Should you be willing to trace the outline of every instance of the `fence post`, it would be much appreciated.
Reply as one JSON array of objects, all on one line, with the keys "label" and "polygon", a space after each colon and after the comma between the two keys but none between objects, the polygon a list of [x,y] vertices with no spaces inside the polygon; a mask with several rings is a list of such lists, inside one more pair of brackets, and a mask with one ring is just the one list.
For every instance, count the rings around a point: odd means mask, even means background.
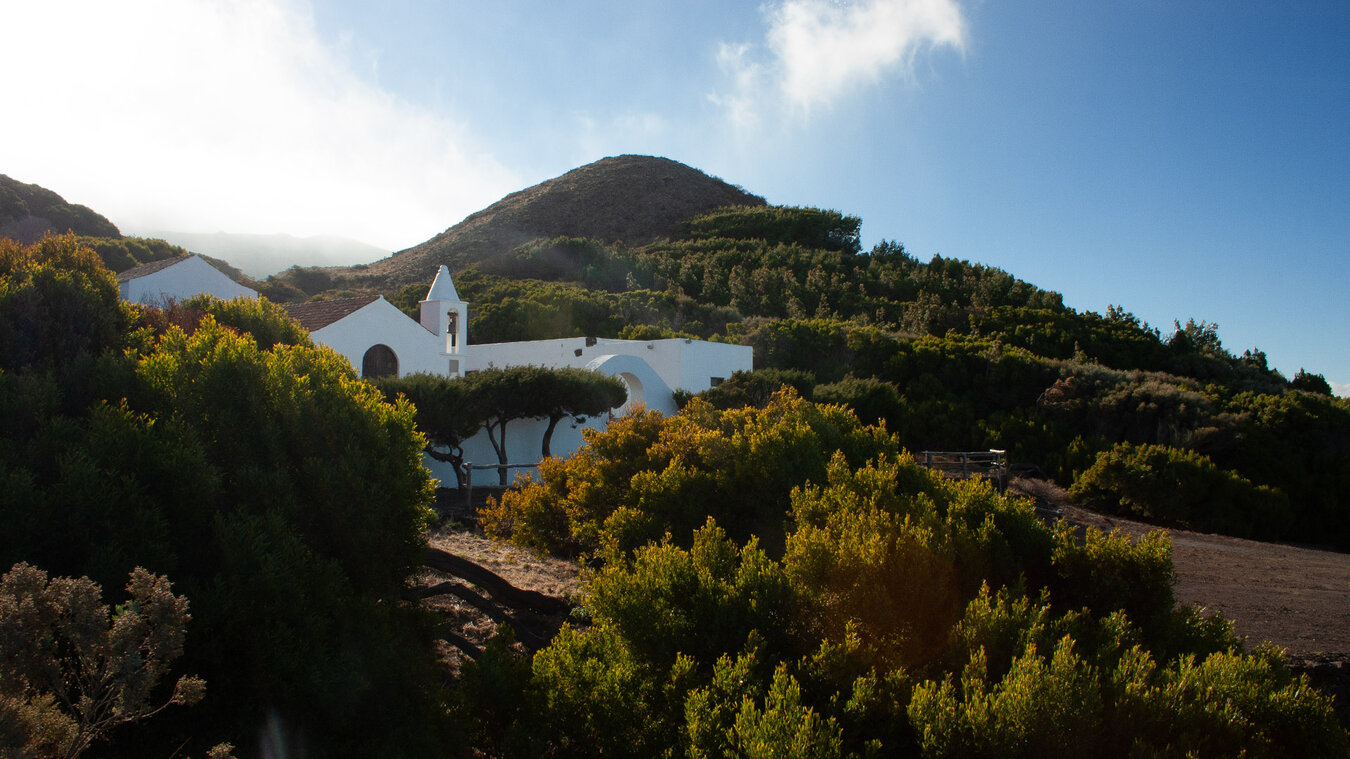
[{"label": "fence post", "polygon": [[464,472],[464,504],[466,512],[472,513],[472,472],[473,470],[471,462],[465,461],[462,465]]}]

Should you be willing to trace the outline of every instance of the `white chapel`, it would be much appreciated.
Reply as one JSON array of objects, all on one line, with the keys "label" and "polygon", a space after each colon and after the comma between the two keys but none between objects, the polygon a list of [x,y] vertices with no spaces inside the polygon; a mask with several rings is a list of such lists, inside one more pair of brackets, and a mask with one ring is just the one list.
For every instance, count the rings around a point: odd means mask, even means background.
[{"label": "white chapel", "polygon": [[[674,391],[699,392],[710,388],[737,371],[752,370],[751,347],[689,339],[626,340],[585,337],[469,345],[467,337],[469,305],[459,297],[447,266],[440,267],[420,307],[419,320],[414,320],[379,295],[287,305],[287,313],[309,331],[313,340],[345,356],[361,377],[400,376],[421,372],[457,377],[476,370],[531,365],[552,368],[587,368],[621,379],[627,390],[627,400],[610,414],[619,417],[638,404],[665,414],[675,414]],[[511,424],[507,439],[510,462],[537,462],[546,420],[525,420]],[[567,455],[581,445],[583,427],[603,428],[608,418],[593,418],[580,423],[558,425],[550,446],[557,455]],[[199,283],[188,277],[156,289],[156,297],[182,300],[210,290],[206,285],[216,279],[208,274]],[[496,464],[496,457],[484,431],[465,443],[465,461],[476,464]],[[426,459],[428,467],[446,486],[456,482],[447,465]],[[256,297],[254,291],[229,296]]]}]

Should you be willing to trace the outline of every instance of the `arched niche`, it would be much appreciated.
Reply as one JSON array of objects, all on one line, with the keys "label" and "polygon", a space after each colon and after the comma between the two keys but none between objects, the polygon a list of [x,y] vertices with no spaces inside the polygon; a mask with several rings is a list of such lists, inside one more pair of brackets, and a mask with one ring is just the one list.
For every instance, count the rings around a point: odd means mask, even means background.
[{"label": "arched niche", "polygon": [[628,396],[621,408],[614,413],[621,417],[639,405],[666,415],[677,413],[671,390],[651,366],[641,359],[632,355],[608,354],[594,358],[585,367],[619,379],[624,383]]},{"label": "arched niche", "polygon": [[620,380],[624,383],[627,393],[627,397],[625,403],[620,405],[626,407],[633,407],[637,405],[644,405],[646,404],[643,382],[637,375],[631,372],[621,372],[618,376]]}]

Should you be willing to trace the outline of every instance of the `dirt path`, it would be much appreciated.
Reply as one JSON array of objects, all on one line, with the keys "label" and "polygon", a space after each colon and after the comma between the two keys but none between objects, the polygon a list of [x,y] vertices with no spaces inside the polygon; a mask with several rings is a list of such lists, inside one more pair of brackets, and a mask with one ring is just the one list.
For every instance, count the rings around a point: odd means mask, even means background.
[{"label": "dirt path", "polygon": [[[1233,621],[1238,634],[1248,637],[1249,647],[1268,640],[1287,649],[1291,657],[1350,659],[1350,554],[1173,529],[1168,529],[1176,574],[1175,594],[1179,603],[1200,605]],[[1068,521],[1107,530],[1118,528],[1132,535],[1141,535],[1155,527],[1131,520],[1099,514],[1062,503],[1060,507]]]},{"label": "dirt path", "polygon": [[[431,546],[470,560],[493,572],[517,588],[534,591],[561,599],[574,597],[580,589],[580,568],[574,563],[535,555],[529,552],[493,541],[479,534],[453,525],[435,531],[428,540]],[[502,606],[496,620],[474,604],[450,594],[431,597],[425,602],[440,615],[447,640],[442,643],[439,652],[450,679],[456,679],[465,659],[465,651],[456,643],[450,643],[454,638],[471,649],[481,649],[493,637],[500,623],[508,623],[540,640],[547,640],[555,634],[567,618],[561,614],[548,615],[513,610]],[[425,569],[419,578],[419,585],[426,587],[457,579],[431,569]]]}]

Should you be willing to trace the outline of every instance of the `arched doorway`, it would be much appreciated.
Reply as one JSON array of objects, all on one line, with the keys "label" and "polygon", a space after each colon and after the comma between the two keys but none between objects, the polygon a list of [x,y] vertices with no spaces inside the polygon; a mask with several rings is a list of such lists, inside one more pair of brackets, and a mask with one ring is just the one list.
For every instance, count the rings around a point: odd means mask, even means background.
[{"label": "arched doorway", "polygon": [[368,378],[383,377],[398,377],[398,358],[391,348],[383,344],[376,344],[365,352],[362,362],[362,377]]}]

